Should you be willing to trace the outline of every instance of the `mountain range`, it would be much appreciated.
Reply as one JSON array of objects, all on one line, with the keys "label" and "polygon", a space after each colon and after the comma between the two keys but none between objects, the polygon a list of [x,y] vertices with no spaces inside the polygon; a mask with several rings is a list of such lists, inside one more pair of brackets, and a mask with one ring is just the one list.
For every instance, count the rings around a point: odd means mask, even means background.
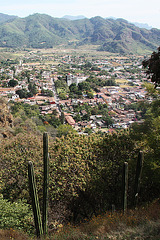
[{"label": "mountain range", "polygon": [[[150,26],[146,23],[132,22],[130,23],[132,23],[136,26],[140,28],[144,28],[149,30],[152,29],[152,26]],[[71,20],[77,20],[87,18],[83,15],[73,16],[69,15],[65,15],[64,17],[63,15],[63,18]],[[112,19],[116,20],[118,18],[112,17],[108,17],[108,19]]]},{"label": "mountain range", "polygon": [[129,54],[141,54],[146,52],[156,50],[159,45],[160,47],[160,30],[155,28],[150,29],[140,28],[129,22],[123,19],[105,19],[101,17],[85,18],[76,20],[72,20],[61,18],[55,18],[45,14],[37,13],[24,18],[22,18],[15,16],[11,16],[4,14],[0,14],[0,47],[23,48],[50,48],[56,45],[67,44],[77,46],[88,44],[94,44],[99,46],[96,50],[106,51],[114,53]]}]

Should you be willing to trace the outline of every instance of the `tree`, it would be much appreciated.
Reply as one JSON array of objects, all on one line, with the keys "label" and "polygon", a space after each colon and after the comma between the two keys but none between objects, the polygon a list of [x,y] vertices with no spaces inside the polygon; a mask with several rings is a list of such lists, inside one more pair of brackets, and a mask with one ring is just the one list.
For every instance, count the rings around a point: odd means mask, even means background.
[{"label": "tree", "polygon": [[42,89],[41,94],[45,96],[53,97],[54,95],[53,96],[53,91],[48,89],[44,90],[46,89]]},{"label": "tree", "polygon": [[29,91],[33,94],[31,95],[36,95],[37,93],[37,89],[35,84],[29,83],[28,87]]},{"label": "tree", "polygon": [[74,115],[74,119],[76,122],[81,121],[81,117],[79,113],[78,114],[77,113],[75,117]]},{"label": "tree", "polygon": [[64,112],[61,112],[60,118],[61,124],[64,124],[65,119]]},{"label": "tree", "polygon": [[152,79],[151,80],[155,85],[156,88],[159,84],[160,86],[160,47],[158,47],[158,52],[153,52],[151,56],[148,60],[144,60],[142,63],[143,67],[147,69],[146,74],[150,76],[148,77]]},{"label": "tree", "polygon": [[94,98],[94,96],[92,92],[87,92],[87,96],[89,99]]},{"label": "tree", "polygon": [[104,116],[101,118],[106,122],[104,123],[108,126],[113,124],[113,122],[112,118],[108,115]]},{"label": "tree", "polygon": [[16,87],[14,86],[18,85],[18,81],[17,81],[13,79],[8,82],[8,86],[12,87]]},{"label": "tree", "polygon": [[67,98],[66,94],[62,92],[59,94],[59,98],[63,100],[66,100]]},{"label": "tree", "polygon": [[27,98],[27,90],[25,89],[19,89],[21,90],[17,90],[16,93],[17,94],[18,94],[20,98]]},{"label": "tree", "polygon": [[75,83],[73,83],[69,86],[70,92],[71,92],[75,93],[75,95],[78,90],[78,88]]},{"label": "tree", "polygon": [[87,127],[86,127],[84,131],[84,133],[90,134],[89,135],[93,133],[92,129]]},{"label": "tree", "polygon": [[90,90],[90,84],[87,82],[85,81],[78,84],[78,86],[79,90],[83,91],[86,90]]},{"label": "tree", "polygon": [[66,125],[62,124],[58,126],[57,131],[57,135],[58,137],[67,136],[69,133],[76,134],[78,133],[72,128],[73,127],[67,124]]}]

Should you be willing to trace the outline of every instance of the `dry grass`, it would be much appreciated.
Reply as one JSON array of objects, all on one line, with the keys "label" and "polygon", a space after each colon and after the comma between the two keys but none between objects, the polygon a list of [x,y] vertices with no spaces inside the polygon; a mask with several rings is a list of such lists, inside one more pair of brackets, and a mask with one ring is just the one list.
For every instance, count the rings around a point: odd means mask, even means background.
[{"label": "dry grass", "polygon": [[108,211],[106,214],[95,217],[90,221],[83,223],[77,227],[69,226],[64,228],[51,239],[55,240],[60,240],[65,239],[69,240],[76,239],[74,240],[85,239],[98,239],[103,240],[107,239],[114,240],[130,240],[134,239],[141,240],[147,240],[151,239],[160,240],[160,205],[159,200],[147,206],[143,207],[136,210],[129,210],[125,215],[121,212],[116,212],[112,214]]},{"label": "dry grass", "polygon": [[[124,214],[121,212],[114,212],[112,215],[109,211],[103,215],[100,215],[91,219],[91,220],[76,226],[69,225],[62,227],[62,224],[60,227],[55,233],[44,239],[47,240],[97,240],[95,239],[104,240],[160,240],[160,204],[159,199],[151,204],[141,208],[134,210],[129,210]],[[10,239],[15,240],[27,239],[25,240],[34,239],[28,237],[23,233],[18,232],[12,229],[8,230],[0,230],[0,240],[8,240]]]},{"label": "dry grass", "polygon": [[116,79],[116,81],[115,79],[116,83],[121,84],[128,83],[128,80],[124,79]]},{"label": "dry grass", "polygon": [[0,230],[0,240],[28,240],[31,238],[27,236],[27,234],[17,231],[13,230],[15,229],[10,229],[8,230]]}]

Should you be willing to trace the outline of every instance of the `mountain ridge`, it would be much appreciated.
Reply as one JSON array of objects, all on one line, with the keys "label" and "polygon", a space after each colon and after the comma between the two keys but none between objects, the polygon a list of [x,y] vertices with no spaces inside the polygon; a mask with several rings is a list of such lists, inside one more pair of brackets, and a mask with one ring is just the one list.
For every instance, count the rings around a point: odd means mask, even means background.
[{"label": "mountain ridge", "polygon": [[144,28],[140,28],[131,23],[124,19],[105,19],[101,17],[97,16],[89,19],[87,18],[72,20],[60,18],[55,18],[45,14],[36,13],[24,18],[14,17],[3,22],[0,22],[0,47],[9,47],[13,48],[17,47],[38,48],[51,48],[56,45],[72,43],[74,45],[92,44],[99,45],[98,50],[104,51],[122,53],[120,54],[132,53],[136,54],[141,53],[144,51],[151,51],[156,50],[160,43],[160,30],[155,28],[148,30]]},{"label": "mountain ridge", "polygon": [[6,22],[10,20],[12,20],[18,17],[18,16],[11,15],[0,13],[0,24]]}]

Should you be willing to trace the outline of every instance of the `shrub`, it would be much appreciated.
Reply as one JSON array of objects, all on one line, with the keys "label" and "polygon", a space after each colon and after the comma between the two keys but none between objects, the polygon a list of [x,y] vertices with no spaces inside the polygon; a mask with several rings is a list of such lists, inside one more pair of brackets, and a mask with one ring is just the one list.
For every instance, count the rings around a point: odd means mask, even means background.
[{"label": "shrub", "polygon": [[29,205],[25,203],[20,200],[17,202],[10,202],[5,199],[4,200],[1,194],[0,199],[0,207],[1,211],[0,218],[0,229],[16,229],[26,231],[29,233],[33,233],[33,220],[32,213],[31,209]]}]

